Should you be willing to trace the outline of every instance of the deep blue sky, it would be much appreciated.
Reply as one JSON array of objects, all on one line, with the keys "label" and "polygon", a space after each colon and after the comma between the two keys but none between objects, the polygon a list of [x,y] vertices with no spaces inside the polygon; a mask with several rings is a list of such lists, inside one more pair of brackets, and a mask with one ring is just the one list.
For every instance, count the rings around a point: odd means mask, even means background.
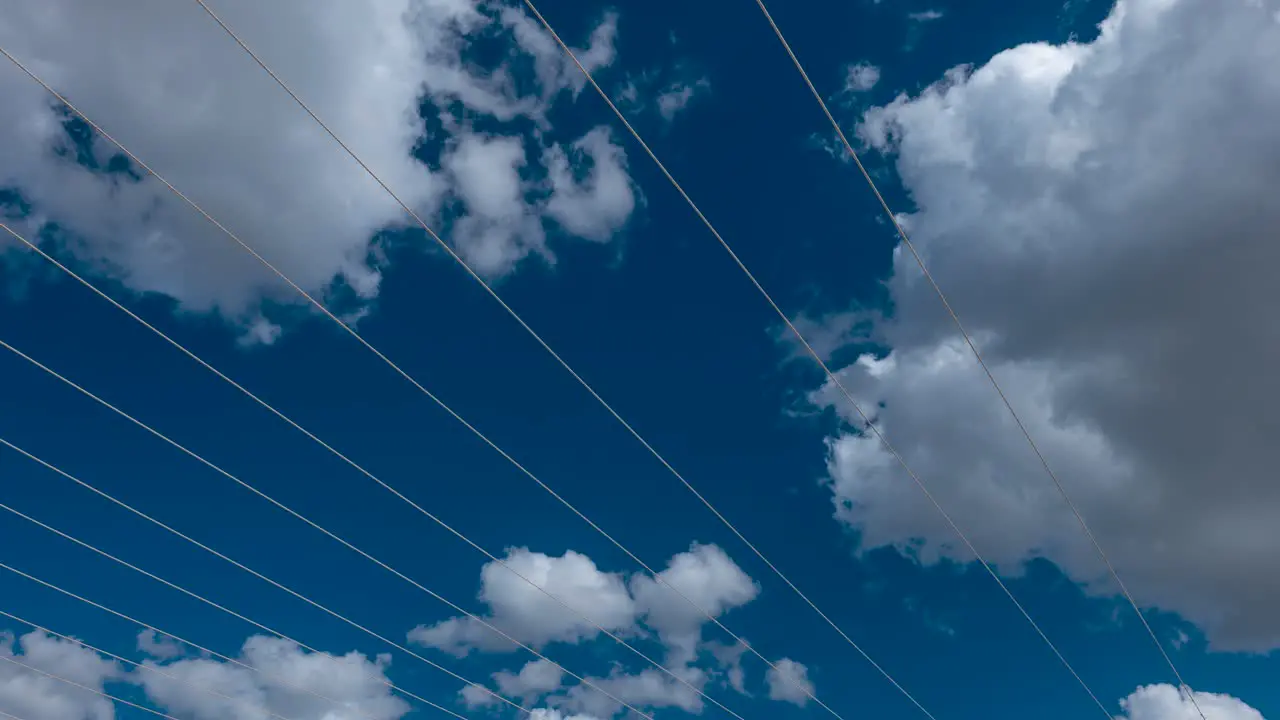
[{"label": "deep blue sky", "polygon": [[[822,486],[824,419],[796,419],[785,413],[805,384],[772,339],[776,318],[650,162],[628,141],[631,171],[647,201],[627,230],[620,257],[599,248],[562,247],[554,270],[532,265],[499,285],[501,294],[648,439],[780,567],[941,718],[1081,717],[1096,710],[983,572],[942,568],[924,571],[887,552],[857,561]],[[768,654],[792,656],[810,665],[819,696],[847,716],[913,717],[915,711],[726,530],[448,259],[402,252],[390,268],[376,310],[360,330],[454,408],[645,559],[657,566],[695,540],[720,544],[764,588],[760,599],[725,620]],[[648,67],[674,54],[710,79],[712,89],[666,130],[653,121],[639,129],[789,314],[877,302],[893,244],[861,179],[812,145],[825,122],[753,3],[620,2],[620,62],[609,73]],[[482,558],[82,288],[46,277],[0,300],[0,336],[472,610]],[[524,546],[543,552],[584,551],[608,571],[633,571],[628,560],[355,343],[318,319],[293,330],[273,347],[244,350],[215,322],[171,316],[164,301],[129,303],[200,354],[486,547]],[[0,353],[0,435],[391,637],[451,614],[446,609],[6,353]],[[924,86],[958,63],[977,62],[1021,42],[1087,36],[1109,3],[978,0],[944,3],[797,0],[771,8],[822,90],[835,92],[847,62],[868,61],[884,70],[873,103]],[[327,650],[385,651],[364,636],[155,530],[8,451],[0,453],[1,500]],[[0,522],[0,559],[222,651],[233,652],[251,629],[6,515]],[[1116,603],[1088,600],[1050,566],[1038,566],[1011,585],[1104,701],[1112,704],[1141,684],[1172,681],[1144,633]],[[6,574],[0,577],[5,609],[129,655],[136,629]],[[1238,695],[1264,713],[1280,713],[1273,658],[1208,654],[1195,639],[1175,657],[1195,688]],[[391,677],[420,693],[449,698],[457,684],[407,657],[396,657]],[[589,92],[553,119],[566,135],[612,118]],[[579,37],[595,18],[575,3],[547,0],[539,8],[568,37]],[[737,698],[731,704],[745,715],[821,713]],[[495,669],[490,658],[449,663],[476,679]],[[921,25],[907,14],[937,8],[944,18]],[[889,179],[890,201],[907,207]]]}]

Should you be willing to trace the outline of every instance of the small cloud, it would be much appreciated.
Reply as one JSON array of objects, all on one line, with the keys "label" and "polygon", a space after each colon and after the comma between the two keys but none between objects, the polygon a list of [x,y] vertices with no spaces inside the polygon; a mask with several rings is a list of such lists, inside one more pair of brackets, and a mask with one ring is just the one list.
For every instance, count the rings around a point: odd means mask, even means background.
[{"label": "small cloud", "polygon": [[843,94],[859,93],[871,90],[880,81],[881,73],[879,67],[863,62],[850,64],[846,68],[846,76]]},{"label": "small cloud", "polygon": [[914,22],[929,22],[941,19],[944,15],[942,11],[932,9],[927,11],[911,13],[907,17]]},{"label": "small cloud", "polygon": [[766,677],[770,699],[794,704],[803,708],[807,704],[814,692],[814,686],[808,677],[807,668],[804,664],[784,658],[775,663],[768,671]]},{"label": "small cloud", "polygon": [[182,655],[183,651],[178,642],[169,636],[160,634],[153,630],[148,629],[140,632],[137,638],[137,646],[138,650],[154,658],[162,660],[171,660]]},{"label": "small cloud", "polygon": [[685,108],[699,92],[705,92],[710,88],[709,78],[703,77],[692,83],[677,82],[668,86],[657,98],[658,113],[668,122],[673,121],[676,114]]},{"label": "small cloud", "polygon": [[[679,77],[663,85],[659,84],[663,74],[653,68],[628,77],[616,96],[617,103],[622,109],[631,114],[638,114],[653,106],[664,121],[668,124],[699,95],[708,92],[710,88],[710,79],[704,76],[692,81],[687,77]],[[685,74],[678,65],[673,72],[678,75]]]}]

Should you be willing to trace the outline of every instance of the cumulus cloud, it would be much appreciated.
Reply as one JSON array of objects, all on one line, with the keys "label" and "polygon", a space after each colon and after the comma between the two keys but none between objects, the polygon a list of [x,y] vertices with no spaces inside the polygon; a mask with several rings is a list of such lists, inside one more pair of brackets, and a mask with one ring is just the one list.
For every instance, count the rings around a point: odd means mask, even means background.
[{"label": "cumulus cloud", "polygon": [[[392,695],[384,672],[390,661],[385,655],[372,660],[354,652],[338,657],[304,651],[290,641],[255,635],[244,643],[239,661],[258,670],[204,657],[167,660],[144,660],[141,667],[126,673],[117,663],[80,644],[34,631],[16,639],[10,634],[0,635],[0,656],[30,667],[0,661],[0,708],[26,720],[112,720],[116,713],[113,701],[82,688],[126,696],[140,688],[148,703],[169,713],[194,720],[266,720],[271,717],[287,717],[294,720],[398,720],[410,711],[409,704]],[[144,633],[139,642],[156,643],[156,639]],[[162,648],[173,642],[167,638],[157,641]],[[83,686],[79,688],[50,676],[64,679]]]},{"label": "cumulus cloud", "polygon": [[[340,656],[307,652],[286,640],[256,635],[244,643],[239,660],[256,670],[207,658],[192,658],[163,663],[147,661],[148,666],[161,669],[163,673],[138,670],[133,679],[141,685],[151,701],[171,714],[202,720],[263,720],[275,716],[301,720],[398,720],[412,708],[390,691],[384,671],[391,661],[385,655],[372,660],[354,651]],[[327,702],[316,694],[337,703]]]},{"label": "cumulus cloud", "polygon": [[[589,557],[570,550],[557,557],[519,548],[509,551],[504,560],[508,566],[599,625],[613,631],[625,631],[635,624],[636,607],[621,575],[601,571]],[[482,568],[479,598],[489,610],[488,622],[519,641],[537,647],[553,642],[575,643],[595,637],[599,632],[597,628],[496,562],[488,562]],[[507,651],[518,648],[468,616],[460,616],[429,626],[420,626],[409,633],[411,642],[463,656],[474,650]]]},{"label": "cumulus cloud", "polygon": [[[295,4],[224,0],[215,7],[411,207],[437,226],[454,224],[448,236],[479,269],[494,277],[510,271],[527,255],[548,256],[543,235],[544,214],[566,233],[602,242],[624,225],[635,204],[621,149],[600,129],[564,149],[541,131],[531,137],[520,130],[522,117],[545,126],[545,113],[564,91],[579,92],[582,78],[542,29],[516,9],[468,0],[399,0]],[[377,297],[384,260],[370,238],[408,222],[400,207],[318,128],[194,5],[147,0],[87,9],[70,0],[53,0],[17,8],[0,19],[0,43],[306,289],[361,308]],[[7,100],[0,109],[0,189],[17,192],[28,207],[26,230],[57,228],[62,247],[91,269],[119,280],[136,292],[169,295],[183,311],[219,314],[241,327],[247,342],[269,342],[279,335],[280,303],[297,303],[296,296],[157,182],[124,162],[112,145],[80,132],[35,84],[7,63],[0,70],[0,88]],[[616,16],[608,15],[596,26],[580,56],[594,70],[613,63]],[[476,64],[472,43],[495,38],[517,49],[495,65]],[[427,132],[420,108],[423,100],[457,142]],[[422,144],[445,148],[440,168],[432,169],[413,156]],[[593,166],[584,184],[565,172],[567,155]],[[551,189],[526,186],[521,174],[558,173]],[[470,128],[481,121],[506,128],[502,137],[479,137]],[[555,168],[540,168],[544,158],[558,161]]]},{"label": "cumulus cloud", "polygon": [[[637,708],[676,708],[692,714],[699,714],[703,708],[703,699],[694,688],[702,690],[707,678],[705,672],[697,668],[685,666],[668,668],[683,682],[651,666],[633,674],[619,670],[608,676],[589,678],[593,685],[625,703]],[[573,711],[601,718],[611,718],[626,708],[589,685],[575,685],[561,698],[555,698],[556,702]]]},{"label": "cumulus cloud", "polygon": [[37,720],[112,720],[115,711],[110,700],[51,677],[59,677],[100,692],[105,691],[108,682],[119,680],[123,676],[119,666],[76,643],[34,631],[17,638],[9,633],[0,634],[0,677],[0,707],[24,719]]},{"label": "cumulus cloud", "polygon": [[[917,208],[902,219],[1009,394],[1139,601],[1180,613],[1203,628],[1216,647],[1262,651],[1280,646],[1280,577],[1269,570],[1280,564],[1280,486],[1271,481],[1276,417],[1269,403],[1278,388],[1271,362],[1280,345],[1270,309],[1280,245],[1273,241],[1280,213],[1268,190],[1280,182],[1280,146],[1271,121],[1280,114],[1280,7],[1275,0],[1230,0],[1212,5],[1188,0],[1121,0],[1090,44],[1027,44],[1000,53],[975,69],[958,68],[924,91],[867,112],[859,133],[865,143],[896,156],[896,167]],[[1013,573],[1030,557],[1046,557],[1094,593],[1115,593],[1093,552],[911,260],[899,251],[890,285],[896,315],[877,324],[877,339],[894,349],[888,358],[865,357],[842,370],[843,380],[989,559]],[[924,561],[969,558],[901,469],[872,438],[852,431],[830,440],[830,480],[840,519],[860,530],[862,547],[907,546]],[[814,397],[850,412],[828,387]]]},{"label": "cumulus cloud", "polygon": [[505,671],[501,671],[492,675],[500,693],[508,697],[517,699],[523,702],[530,702],[560,689],[563,683],[565,674],[563,670],[554,664],[544,659],[538,659],[527,664],[515,674]]},{"label": "cumulus cloud", "polygon": [[[647,575],[635,574],[630,583],[631,591],[647,625],[657,631],[672,656],[670,660],[675,664],[683,664],[691,660],[701,638],[701,628],[708,621],[703,609],[716,618],[731,609],[745,605],[754,599],[759,591],[759,586],[716,545],[694,544],[689,551],[675,555],[658,575],[666,585]],[[673,588],[691,601],[692,605],[671,589]]]},{"label": "cumulus cloud", "polygon": [[[508,552],[506,561],[525,576],[614,633],[629,638],[632,643],[656,639],[665,651],[664,665],[672,675],[648,665],[635,672],[618,663],[608,675],[586,677],[595,686],[636,707],[673,708],[700,713],[703,701],[697,692],[722,671],[731,687],[746,692],[741,657],[746,648],[702,641],[702,628],[708,617],[649,576],[636,573],[629,578],[600,570],[589,557],[569,550],[559,558],[520,548]],[[492,561],[482,567],[480,598],[488,609],[487,621],[534,647],[556,642],[579,643],[598,637],[597,629]],[[752,601],[759,593],[758,585],[717,546],[694,543],[688,551],[674,555],[659,576],[715,618]],[[601,718],[611,718],[626,708],[585,683],[566,687],[562,671],[542,660],[524,665],[517,671],[500,671],[492,676],[498,691],[529,706],[535,703]],[[420,626],[409,633],[410,641],[460,656],[473,652],[505,652],[513,646],[469,618],[456,616],[429,626]],[[478,685],[461,690],[462,701],[474,709],[495,704]],[[706,669],[697,665],[706,653],[715,663]]]},{"label": "cumulus cloud", "polygon": [[1263,714],[1241,701],[1228,695],[1199,692],[1195,693],[1195,703],[1173,686],[1162,684],[1141,687],[1120,702],[1124,712],[1117,720],[1199,720],[1201,716],[1196,704],[1208,720],[1263,720]]},{"label": "cumulus cloud", "polygon": [[801,663],[784,658],[775,662],[773,667],[767,670],[766,679],[770,699],[787,702],[803,707],[810,701],[810,697],[814,692],[814,684],[809,680],[807,667]]}]

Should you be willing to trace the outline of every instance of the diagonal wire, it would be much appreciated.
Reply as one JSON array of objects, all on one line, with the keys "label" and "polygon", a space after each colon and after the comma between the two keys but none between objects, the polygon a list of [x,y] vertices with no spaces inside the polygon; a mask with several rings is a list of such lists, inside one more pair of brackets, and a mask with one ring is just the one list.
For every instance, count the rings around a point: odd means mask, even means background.
[{"label": "diagonal wire", "polygon": [[[312,109],[309,105],[246,44],[238,34],[214,12],[204,0],[194,1],[296,102],[388,195],[561,366],[603,407],[670,472],[716,514],[741,539],[751,545],[710,503],[697,492],[654,447],[650,444],[514,310],[467,262],[378,176]],[[482,439],[532,479],[541,487],[640,565],[661,584],[671,590],[773,669],[778,670],[777,665],[725,626],[708,610],[698,604],[672,585],[560,495],[539,480],[481,434]],[[274,267],[238,238],[224,229],[233,240],[288,283],[313,305],[343,328],[396,372],[438,404],[444,405],[406,372]],[[808,688],[795,684],[807,696],[840,720],[841,716],[820,700]],[[904,691],[870,656],[862,655],[900,690]],[[477,431],[446,407],[448,412],[478,435]],[[755,551],[774,571],[779,572],[759,551]],[[79,111],[64,101],[70,109],[92,125]],[[917,703],[917,707],[928,716],[933,716]],[[112,139],[98,127],[94,126],[105,138]],[[123,151],[133,157],[123,146],[112,140]],[[205,213],[192,203],[199,212]]]},{"label": "diagonal wire", "polygon": [[[1,221],[0,228],[176,347],[345,462],[493,561],[655,667],[738,720],[744,720],[740,715],[707,694],[687,679],[673,672],[559,597],[546,590],[506,562],[391,487],[364,468],[201,359],[88,282]],[[233,475],[40,362],[0,339],[0,346],[10,351],[141,428],[328,536],[355,552],[538,657],[551,663],[579,681],[631,709],[630,705],[618,699],[592,682],[570,671],[471,613],[452,603],[415,581]],[[517,463],[518,467],[530,477],[534,476]]]},{"label": "diagonal wire", "polygon": [[[5,504],[0,502],[0,508],[60,537],[162,584],[265,631],[289,640],[287,636],[269,627],[133,564]],[[263,579],[381,641],[414,657],[468,685],[484,688],[396,643],[359,624],[264,577]],[[0,438],[0,444],[69,479],[80,482],[68,474]],[[488,690],[493,697],[518,709],[525,711],[519,705]],[[299,646],[314,653],[321,652],[299,642]],[[123,504],[111,497],[99,492],[108,499]],[[88,489],[96,491],[92,486],[81,483]],[[237,564],[248,572],[255,572]],[[167,529],[164,525],[153,520],[157,524]],[[150,518],[136,511],[141,516]]]},{"label": "diagonal wire", "polygon": [[[540,487],[644,568],[657,582],[675,593],[776,671],[778,666],[727,627],[707,609],[689,598],[386,356],[201,207],[171,184],[2,47],[0,53],[41,86],[69,110],[114,145],[135,163],[163,184],[174,194],[295,290],[313,306],[344,330]],[[263,64],[263,66],[351,155],[544,348],[575,378],[638,440],[673,473],[679,473],[653,448],[529,326],[447,244],[390,190],[335,134]],[[0,222],[1,227],[62,270],[152,330],[190,357],[367,476],[383,488],[438,523],[440,521],[393,487],[370,474],[293,421],[286,417],[182,346],[163,334]],[[684,677],[674,674],[662,665],[646,657],[653,665],[730,714],[737,715],[699,689],[695,688]],[[843,718],[823,702],[811,690],[797,683],[796,687],[839,720]],[[559,603],[565,602],[534,583],[533,586]],[[582,617],[582,613],[568,606],[570,610]],[[627,647],[638,654],[639,652],[625,643]],[[505,566],[506,562],[493,558]]]},{"label": "diagonal wire", "polygon": [[[1106,707],[1043,631],[995,571],[977,550],[924,483],[858,404],[736,253],[639,134],[572,51],[556,33],[530,0],[524,0],[525,4],[570,58],[636,141],[687,203],[761,295],[833,382],[886,449],[892,454],[947,523],[979,561],[1024,617],[1104,714],[1112,717]],[[870,660],[862,649],[803,593],[700,494],[686,481],[686,487],[743,541],[817,613],[866,659]],[[905,695],[906,690],[894,683]],[[881,668],[880,672],[888,678],[888,674]]]},{"label": "diagonal wire", "polygon": [[82,684],[58,675],[45,671],[6,655],[0,654],[0,660],[23,668],[39,675],[80,689],[109,700],[170,720],[180,720],[175,717],[165,713]]},{"label": "diagonal wire", "polygon": [[[336,611],[332,610],[318,602],[311,599],[279,582],[268,577],[232,558],[210,547],[194,538],[190,537],[176,529],[172,528],[142,511],[137,509],[128,503],[123,501],[107,492],[88,483],[61,469],[17,446],[3,438],[0,438],[0,444],[36,463],[68,480],[75,483],[107,501],[112,502],[116,505],[147,521],[188,542],[218,558],[218,559],[226,561],[256,578],[288,593],[318,610],[323,611],[337,619],[343,621],[364,633],[368,634],[382,642],[386,643],[400,651],[412,656],[454,678],[469,685],[474,685],[497,700],[502,702],[523,712],[529,712],[525,708],[495,692],[491,691],[478,683],[474,683],[444,666],[423,657],[417,653],[386,637],[367,628],[363,625],[359,624]],[[653,720],[653,717],[648,715],[614,696],[588,680],[572,673],[561,665],[529,647],[507,634],[490,624],[458,606],[448,601],[418,584],[391,569],[386,565],[362,552],[350,544],[316,525],[312,524],[312,527],[319,529],[326,534],[344,544],[348,547],[375,562],[383,568],[387,569],[397,576],[407,580],[414,585],[446,605],[472,619],[506,639],[513,644],[530,652],[541,660],[544,660],[557,667],[583,684],[601,693],[605,696],[639,715],[647,720]],[[179,585],[171,582],[140,568],[109,553],[94,546],[58,529],[44,523],[22,512],[0,502],[0,510],[6,510],[19,517],[41,527],[58,536],[94,552],[111,560],[118,562],[128,568],[144,575],[149,578],[185,594],[198,600],[205,602],[219,610],[227,612],[246,622],[256,626],[267,632],[277,634],[274,630],[249,619],[242,615],[227,609],[227,608],[198,595]],[[210,462],[205,462],[211,468],[217,470],[221,473],[229,475]],[[13,351],[13,348],[7,345],[4,341],[0,341],[0,344]],[[310,520],[307,520],[300,515],[294,514],[294,515],[310,524]],[[317,652],[312,648],[306,648],[313,652]],[[235,480],[239,483],[242,480]]]},{"label": "diagonal wire", "polygon": [[[210,687],[199,684],[165,671],[162,666],[148,663],[135,661],[94,646],[77,638],[59,633],[1,609],[0,616],[28,625],[36,630],[68,642],[74,643],[86,649],[130,666],[157,674],[201,692],[223,700],[244,705],[252,705],[247,699],[233,697]],[[266,714],[278,720],[291,720],[267,709]]]},{"label": "diagonal wire", "polygon": [[[336,708],[347,709],[347,704],[305,687],[290,679],[264,671],[235,658],[218,652],[177,635],[165,631],[109,607],[4,563],[0,561],[0,568],[102,611],[156,633],[163,635],[216,658],[259,674],[271,681],[331,704]],[[367,678],[374,680],[392,690],[452,716],[458,720],[470,720],[460,714],[395,685],[382,677],[366,673]],[[285,641],[316,654],[331,658],[331,654],[322,652],[278,632],[270,631]],[[358,713],[367,720],[376,720],[365,713]]]},{"label": "diagonal wire", "polygon": [[[962,321],[884,197],[837,121],[762,0],[755,0],[794,65],[866,182],[904,245],[908,250],[924,276],[938,297],[992,386],[1046,473],[1070,509],[1082,530],[1105,565],[1110,575],[1117,584],[1179,684],[1180,691],[1191,700],[1202,720],[1208,720],[1173,660],[1161,642],[1096,537],[1021,418],[1014,408]],[[828,376],[839,385],[834,375],[827,371]]]}]

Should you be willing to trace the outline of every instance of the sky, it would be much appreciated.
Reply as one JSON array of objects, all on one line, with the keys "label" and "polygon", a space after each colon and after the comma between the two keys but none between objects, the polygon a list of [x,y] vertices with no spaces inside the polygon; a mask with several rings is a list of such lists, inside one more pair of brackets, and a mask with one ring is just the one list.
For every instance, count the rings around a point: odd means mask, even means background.
[{"label": "sky", "polygon": [[[1149,623],[1154,645],[882,211],[755,3],[537,2],[537,7],[1070,665],[1060,660],[789,332],[773,309],[523,3],[422,0],[208,3],[396,195],[376,183],[195,3],[136,0],[108,9],[51,0],[0,17],[0,46],[137,156],[132,161],[11,62],[0,67],[0,209],[5,225],[46,252],[0,238],[0,712],[22,720],[144,718],[330,720],[426,717],[573,719],[729,717],[1081,718],[1240,720],[1280,716],[1280,579],[1271,356],[1280,346],[1269,312],[1280,144],[1270,121],[1280,109],[1280,7],[1276,0],[792,1],[769,9]],[[336,318],[397,364],[412,383],[337,325]],[[626,422],[634,435],[547,351],[548,346]],[[399,205],[409,206],[458,256],[448,255]],[[221,224],[211,223],[137,162],[141,161]],[[295,284],[277,278],[227,235],[251,247]],[[1163,649],[1195,693],[1182,696]]]}]

